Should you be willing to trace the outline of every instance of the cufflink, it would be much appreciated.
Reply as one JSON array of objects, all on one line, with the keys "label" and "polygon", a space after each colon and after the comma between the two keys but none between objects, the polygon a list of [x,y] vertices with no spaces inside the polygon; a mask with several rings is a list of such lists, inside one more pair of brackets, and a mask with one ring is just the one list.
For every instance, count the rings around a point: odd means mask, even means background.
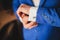
[{"label": "cufflink", "polygon": [[33,17],[32,21],[36,22],[36,17]]},{"label": "cufflink", "polygon": [[34,20],[36,17],[33,17]]}]

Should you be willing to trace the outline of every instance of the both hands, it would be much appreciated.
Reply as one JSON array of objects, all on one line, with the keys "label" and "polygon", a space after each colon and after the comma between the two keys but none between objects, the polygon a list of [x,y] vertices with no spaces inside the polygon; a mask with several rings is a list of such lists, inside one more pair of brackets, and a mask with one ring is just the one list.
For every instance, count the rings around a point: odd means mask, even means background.
[{"label": "both hands", "polygon": [[32,6],[25,5],[27,4],[22,4],[22,6],[21,4],[17,10],[17,15],[18,13],[19,17],[21,17],[23,22],[22,23],[24,27],[24,28],[29,29],[33,28],[33,27],[37,26],[37,23],[36,22],[28,21],[29,15],[29,11],[31,7]]}]

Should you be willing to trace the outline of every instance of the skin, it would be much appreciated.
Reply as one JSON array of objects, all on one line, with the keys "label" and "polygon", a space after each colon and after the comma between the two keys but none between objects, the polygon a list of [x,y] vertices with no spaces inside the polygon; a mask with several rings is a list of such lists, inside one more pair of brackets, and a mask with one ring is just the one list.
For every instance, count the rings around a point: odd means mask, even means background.
[{"label": "skin", "polygon": [[28,29],[32,29],[32,28],[37,26],[37,23],[35,22],[29,21],[31,22],[28,21],[29,15],[29,11],[31,7],[25,4],[22,4],[22,6],[21,4],[17,10],[17,14],[22,18],[23,23],[22,23],[24,27],[24,28]]}]

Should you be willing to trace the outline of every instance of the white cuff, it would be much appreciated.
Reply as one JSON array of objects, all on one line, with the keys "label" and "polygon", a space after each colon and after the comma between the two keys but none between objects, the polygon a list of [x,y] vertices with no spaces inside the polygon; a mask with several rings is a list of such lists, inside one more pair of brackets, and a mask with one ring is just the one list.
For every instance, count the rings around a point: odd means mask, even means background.
[{"label": "white cuff", "polygon": [[36,22],[36,19],[38,7],[31,7],[29,11],[29,17],[28,21],[31,21]]}]

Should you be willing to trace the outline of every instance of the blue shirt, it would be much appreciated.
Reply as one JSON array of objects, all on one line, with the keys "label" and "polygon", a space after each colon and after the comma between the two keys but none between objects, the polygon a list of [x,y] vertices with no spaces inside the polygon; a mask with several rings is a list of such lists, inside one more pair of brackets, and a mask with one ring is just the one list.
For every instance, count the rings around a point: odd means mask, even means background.
[{"label": "blue shirt", "polygon": [[[58,14],[60,14],[60,4],[60,0],[41,0],[37,13],[36,21],[38,24],[38,26],[29,30],[30,29],[27,29],[23,28],[23,32],[24,40],[48,40],[49,35],[50,36],[52,28],[55,27],[60,27],[60,18]],[[32,6],[34,6],[33,2],[30,0],[13,0],[13,8],[14,12],[18,19],[19,19],[19,18],[16,13],[16,11],[20,4],[26,4]],[[59,11],[57,11],[58,9]]]}]

